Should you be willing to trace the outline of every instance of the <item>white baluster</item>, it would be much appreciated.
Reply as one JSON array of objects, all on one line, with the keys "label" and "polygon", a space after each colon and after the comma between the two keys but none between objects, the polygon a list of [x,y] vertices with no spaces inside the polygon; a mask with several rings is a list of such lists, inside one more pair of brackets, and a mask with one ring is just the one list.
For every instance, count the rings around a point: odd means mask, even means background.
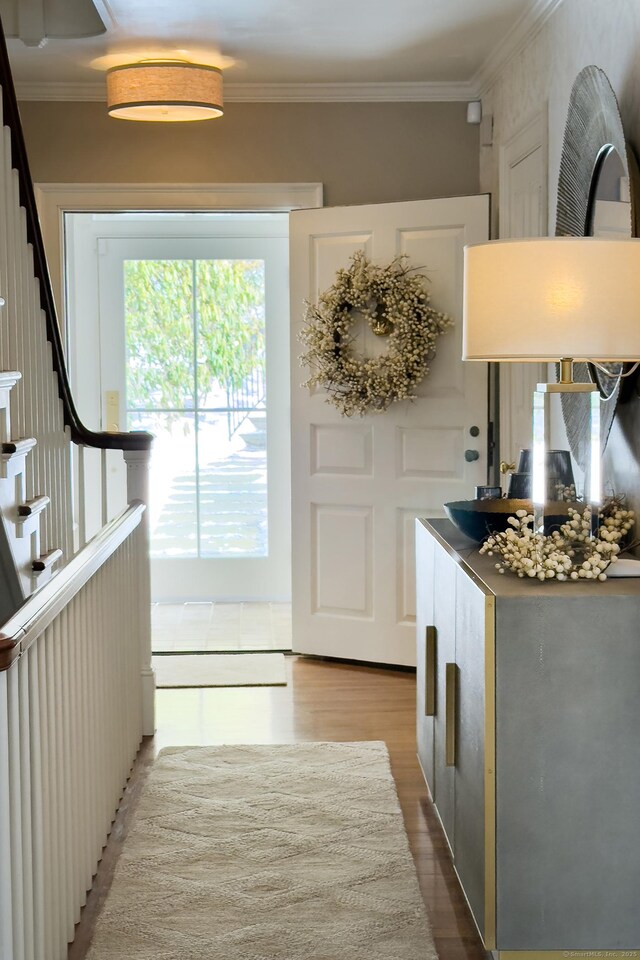
[{"label": "white baluster", "polygon": [[44,866],[43,873],[44,895],[44,928],[45,958],[53,954],[54,934],[53,896],[52,892],[54,885],[54,852],[53,848],[54,828],[52,817],[52,798],[50,742],[51,731],[49,727],[49,691],[48,656],[46,644],[41,637],[37,642],[38,665],[38,687],[40,711],[40,730],[43,822],[43,854]]},{"label": "white baluster", "polygon": [[0,675],[0,957],[11,957],[13,952],[13,919],[10,833],[11,829],[10,806],[9,730],[8,687],[8,673],[3,671]]},{"label": "white baluster", "polygon": [[13,947],[12,960],[25,960],[23,900],[24,888],[23,837],[22,832],[22,794],[20,750],[19,672],[16,664],[8,671],[9,767],[10,807],[10,841],[11,885],[14,892],[13,901]]},{"label": "white baluster", "polygon": [[[153,735],[155,731],[155,674],[152,667],[151,652],[150,608],[149,541],[149,521],[147,508],[138,529],[134,542],[137,548],[137,556],[133,559],[136,571],[137,597],[135,602],[139,632],[141,663],[143,713],[143,735]],[[137,500],[149,504],[149,473],[150,451],[144,451],[124,451],[124,458],[127,465],[127,497],[129,504]]]},{"label": "white baluster", "polygon": [[45,843],[44,828],[42,758],[42,742],[41,735],[42,725],[40,691],[40,658],[39,654],[40,643],[28,650],[29,664],[29,682],[28,699],[30,715],[31,743],[31,788],[32,810],[33,870],[33,926],[34,956],[35,960],[46,960],[47,953],[45,943]]},{"label": "white baluster", "polygon": [[24,952],[25,960],[34,960],[33,850],[32,829],[31,740],[29,698],[30,683],[29,679],[30,667],[30,656],[22,656],[14,668],[18,678],[20,790],[21,794],[21,817],[23,877],[23,906]]}]

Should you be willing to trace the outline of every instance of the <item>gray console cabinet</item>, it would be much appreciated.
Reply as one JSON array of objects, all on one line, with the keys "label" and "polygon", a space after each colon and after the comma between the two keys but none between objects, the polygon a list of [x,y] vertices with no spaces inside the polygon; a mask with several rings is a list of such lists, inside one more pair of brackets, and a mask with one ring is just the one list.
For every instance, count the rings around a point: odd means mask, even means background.
[{"label": "gray console cabinet", "polygon": [[450,846],[454,864],[486,948],[497,951],[503,960],[587,954],[640,957],[640,579],[612,579],[602,584],[543,584],[496,573],[491,559],[484,556],[446,520],[418,521],[416,530],[418,695],[417,737],[420,762]]}]

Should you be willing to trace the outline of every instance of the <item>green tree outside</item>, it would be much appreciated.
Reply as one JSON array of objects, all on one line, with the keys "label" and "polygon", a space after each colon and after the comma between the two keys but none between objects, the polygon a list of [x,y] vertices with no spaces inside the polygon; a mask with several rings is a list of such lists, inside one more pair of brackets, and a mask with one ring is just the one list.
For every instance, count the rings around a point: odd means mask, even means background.
[{"label": "green tree outside", "polygon": [[[131,260],[124,263],[125,315],[126,321],[127,409],[193,409],[197,398],[198,406],[206,406],[208,396],[217,388],[236,389],[256,369],[264,370],[265,358],[264,322],[264,262],[256,260]],[[198,398],[195,394],[194,358],[197,362]]]}]

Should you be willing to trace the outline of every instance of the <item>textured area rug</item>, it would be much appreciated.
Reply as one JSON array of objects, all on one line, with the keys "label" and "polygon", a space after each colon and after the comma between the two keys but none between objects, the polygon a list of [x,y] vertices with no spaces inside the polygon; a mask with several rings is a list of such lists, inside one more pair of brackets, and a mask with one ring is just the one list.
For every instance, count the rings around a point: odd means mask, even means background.
[{"label": "textured area rug", "polygon": [[205,653],[207,654],[174,655],[170,654],[152,657],[152,662],[156,675],[156,686],[164,688],[246,686],[286,685],[287,681],[284,655],[279,653],[251,654],[230,654]]},{"label": "textured area rug", "polygon": [[381,960],[435,960],[436,954],[419,889],[384,743],[310,743],[278,746],[239,746],[172,748],[162,751],[150,774],[121,855],[87,960]]}]

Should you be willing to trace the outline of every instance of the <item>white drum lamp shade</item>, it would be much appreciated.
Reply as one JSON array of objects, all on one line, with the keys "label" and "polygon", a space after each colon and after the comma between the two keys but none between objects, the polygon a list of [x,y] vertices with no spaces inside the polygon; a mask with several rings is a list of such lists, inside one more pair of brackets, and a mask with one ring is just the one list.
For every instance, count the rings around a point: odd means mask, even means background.
[{"label": "white drum lamp shade", "polygon": [[584,361],[635,361],[640,359],[640,239],[558,238],[494,241],[465,247],[463,331],[463,360],[548,362],[568,358]]},{"label": "white drum lamp shade", "polygon": [[223,87],[221,71],[215,67],[179,61],[146,61],[138,63],[115,67],[107,72],[107,97],[109,114],[116,118],[141,121],[170,122],[212,119],[223,115]]}]

